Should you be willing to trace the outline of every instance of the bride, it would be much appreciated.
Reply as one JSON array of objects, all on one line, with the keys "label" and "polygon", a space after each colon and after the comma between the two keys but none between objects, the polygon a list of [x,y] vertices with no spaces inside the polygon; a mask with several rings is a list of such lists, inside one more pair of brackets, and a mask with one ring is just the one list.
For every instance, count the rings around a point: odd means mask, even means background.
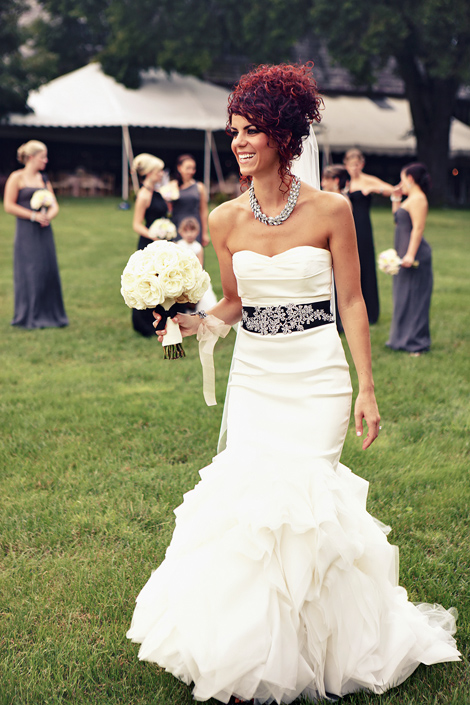
[{"label": "bride", "polygon": [[[128,637],[141,645],[138,658],[157,663],[192,687],[195,700],[217,699],[222,702],[291,703],[301,695],[317,698],[343,695],[363,688],[379,694],[403,681],[419,665],[460,659],[454,642],[455,620],[452,613],[439,606],[410,604],[405,590],[397,585],[397,550],[387,542],[384,527],[365,511],[367,484],[339,462],[350,414],[351,388],[348,368],[332,312],[332,267],[335,275],[340,313],[358,377],[359,389],[354,411],[356,432],[366,450],[378,436],[380,419],[374,395],[367,314],[361,292],[356,238],[349,203],[340,195],[322,192],[302,182],[291,173],[291,162],[299,156],[312,121],[320,121],[321,100],[309,66],[262,66],[241,78],[229,100],[229,127],[242,181],[249,189],[242,196],[215,209],[210,217],[210,232],[219,261],[224,297],[206,317],[180,315],[175,318],[185,336],[214,327],[214,316],[230,325],[241,322],[227,394],[227,445],[201,473],[201,480],[176,510],[176,528],[165,558],[139,595]],[[161,341],[166,331],[157,330]]]}]

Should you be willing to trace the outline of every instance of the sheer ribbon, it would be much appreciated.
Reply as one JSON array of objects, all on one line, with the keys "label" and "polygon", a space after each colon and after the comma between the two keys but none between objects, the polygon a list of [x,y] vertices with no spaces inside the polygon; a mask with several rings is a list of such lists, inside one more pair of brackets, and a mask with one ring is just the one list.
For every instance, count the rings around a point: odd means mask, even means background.
[{"label": "sheer ribbon", "polygon": [[232,327],[212,315],[208,315],[202,319],[197,332],[197,339],[199,342],[199,352],[203,373],[203,394],[207,405],[212,406],[217,404],[215,393],[215,371],[213,353],[215,345],[219,337],[225,338]]}]

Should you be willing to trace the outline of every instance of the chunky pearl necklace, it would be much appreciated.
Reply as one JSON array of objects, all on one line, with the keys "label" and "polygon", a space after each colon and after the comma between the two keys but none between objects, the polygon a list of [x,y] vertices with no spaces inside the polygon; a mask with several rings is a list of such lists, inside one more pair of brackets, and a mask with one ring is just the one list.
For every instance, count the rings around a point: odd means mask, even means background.
[{"label": "chunky pearl necklace", "polygon": [[300,190],[301,182],[297,176],[294,176],[292,181],[287,203],[286,205],[280,214],[274,217],[267,216],[262,212],[254,191],[254,185],[252,181],[249,190],[249,200],[251,208],[255,218],[264,224],[274,226],[280,225],[289,218],[297,202]]}]

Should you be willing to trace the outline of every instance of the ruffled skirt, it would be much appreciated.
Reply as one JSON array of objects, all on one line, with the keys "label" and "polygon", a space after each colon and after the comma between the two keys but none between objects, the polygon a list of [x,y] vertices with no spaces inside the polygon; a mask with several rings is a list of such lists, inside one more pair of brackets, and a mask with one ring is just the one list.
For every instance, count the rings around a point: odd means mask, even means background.
[{"label": "ruffled skirt", "polygon": [[[200,472],[201,480],[176,510],[176,528],[164,561],[140,592],[128,637],[141,645],[138,658],[159,664],[187,684],[194,683],[194,699],[204,701],[214,697],[226,704],[232,695],[259,703],[291,703],[302,694],[315,698],[344,695],[363,688],[379,694],[403,681],[419,665],[460,659],[454,642],[455,614],[437,605],[414,605],[408,601],[406,591],[398,585],[398,550],[386,540],[387,529],[366,512],[367,483],[338,462],[348,422],[351,390],[346,362],[334,324],[306,332],[262,341],[258,335],[242,332],[229,388],[228,447]],[[317,365],[304,367],[306,352]]]}]

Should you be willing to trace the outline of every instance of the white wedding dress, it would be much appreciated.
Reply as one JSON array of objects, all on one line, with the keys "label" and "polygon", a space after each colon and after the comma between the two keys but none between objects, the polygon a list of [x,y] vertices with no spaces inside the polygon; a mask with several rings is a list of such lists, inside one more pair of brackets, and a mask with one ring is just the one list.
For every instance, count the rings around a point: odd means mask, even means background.
[{"label": "white wedding dress", "polygon": [[[454,641],[455,621],[453,613],[437,605],[412,605],[404,589],[397,585],[398,562],[397,549],[386,541],[386,528],[368,514],[365,507],[368,483],[339,463],[350,414],[351,388],[348,367],[334,322],[310,329],[272,335],[240,329],[230,381],[227,415],[227,446],[201,474],[201,480],[176,510],[176,528],[165,559],[139,594],[128,638],[141,644],[139,658],[157,663],[188,684],[194,683],[194,699],[203,701],[213,697],[227,704],[232,695],[259,703],[291,703],[303,693],[315,699],[329,694],[339,696],[364,688],[379,694],[403,681],[418,665],[460,660]],[[237,252],[232,260],[244,306],[270,306],[313,303],[331,298],[331,255],[325,250],[302,245],[270,258],[250,251]]]}]

